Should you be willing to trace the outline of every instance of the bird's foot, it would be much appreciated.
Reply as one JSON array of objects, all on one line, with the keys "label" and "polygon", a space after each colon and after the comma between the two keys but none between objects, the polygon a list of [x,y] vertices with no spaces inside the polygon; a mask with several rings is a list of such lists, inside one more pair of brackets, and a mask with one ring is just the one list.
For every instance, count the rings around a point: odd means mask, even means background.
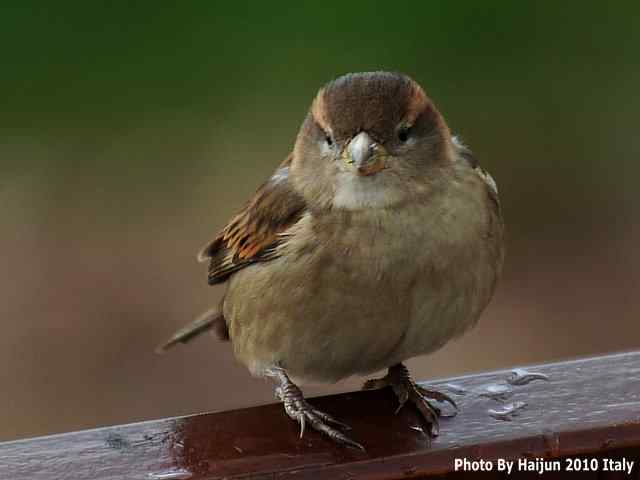
[{"label": "bird's foot", "polygon": [[365,451],[363,446],[348,437],[338,429],[346,430],[350,430],[349,426],[339,421],[330,415],[315,408],[306,401],[300,388],[291,381],[285,371],[281,369],[272,369],[273,375],[279,382],[280,386],[276,388],[276,395],[283,403],[285,411],[290,418],[298,422],[300,426],[300,439],[304,434],[306,425],[310,426],[314,429],[324,434],[337,443],[361,450]]},{"label": "bird's foot", "polygon": [[423,419],[429,426],[429,432],[431,436],[437,436],[439,432],[439,423],[438,419],[442,414],[441,410],[430,402],[429,399],[437,401],[450,403],[454,408],[456,412],[458,408],[455,402],[446,394],[417,385],[412,379],[408,370],[403,364],[398,364],[389,368],[387,375],[381,378],[369,380],[364,384],[363,389],[377,389],[387,387],[391,387],[399,400],[399,405],[395,413],[397,414],[407,401],[411,401],[419,411]]}]

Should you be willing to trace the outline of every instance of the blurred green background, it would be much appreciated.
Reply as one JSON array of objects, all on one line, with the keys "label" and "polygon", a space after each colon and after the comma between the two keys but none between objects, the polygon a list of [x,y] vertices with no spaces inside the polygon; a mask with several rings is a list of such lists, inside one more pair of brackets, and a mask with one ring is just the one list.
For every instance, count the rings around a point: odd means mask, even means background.
[{"label": "blurred green background", "polygon": [[[495,299],[474,331],[430,357],[409,362],[418,378],[426,378],[639,347],[640,234],[636,183],[639,172],[640,3],[538,2],[300,3],[294,6],[268,2],[68,2],[4,2],[0,8],[1,88],[0,129],[0,322],[1,440],[207,410],[236,408],[273,400],[270,382],[253,379],[233,360],[228,344],[218,345],[205,338],[161,358],[152,354],[155,345],[203,310],[217,303],[223,289],[206,286],[205,267],[194,262],[197,249],[215,233],[287,154],[315,91],[325,82],[345,72],[383,69],[406,72],[424,86],[456,132],[460,133],[498,182],[510,235],[506,272]],[[313,386],[306,391],[313,394],[357,388],[361,380],[353,379],[331,387]]]}]

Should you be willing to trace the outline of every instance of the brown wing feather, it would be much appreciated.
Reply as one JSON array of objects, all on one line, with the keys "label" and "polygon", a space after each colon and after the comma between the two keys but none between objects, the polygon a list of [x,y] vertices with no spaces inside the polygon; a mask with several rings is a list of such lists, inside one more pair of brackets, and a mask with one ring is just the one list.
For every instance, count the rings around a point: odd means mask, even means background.
[{"label": "brown wing feather", "polygon": [[270,260],[277,257],[275,249],[282,240],[282,234],[302,216],[306,206],[304,201],[291,187],[288,181],[288,171],[291,160],[291,154],[279,167],[273,176],[259,188],[254,196],[245,206],[212,241],[203,248],[197,257],[201,261],[209,260],[209,284],[224,282],[233,273],[252,263]]}]

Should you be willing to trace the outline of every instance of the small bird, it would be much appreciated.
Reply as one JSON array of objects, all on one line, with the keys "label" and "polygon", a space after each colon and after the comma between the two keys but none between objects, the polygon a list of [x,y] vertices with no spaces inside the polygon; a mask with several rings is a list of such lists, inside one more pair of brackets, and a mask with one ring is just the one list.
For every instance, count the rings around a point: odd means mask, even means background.
[{"label": "small bird", "polygon": [[402,407],[409,400],[429,425],[429,433],[437,436],[440,411],[430,400],[453,402],[447,395],[416,385],[402,361],[435,351],[474,325],[493,295],[502,267],[504,255],[503,225],[496,184],[463,143],[451,134],[441,114],[415,81],[399,73],[370,72],[343,75],[319,90],[300,129],[292,151],[246,205],[199,254],[198,260],[209,263],[208,284],[228,284],[220,308],[209,312],[174,335],[159,351],[189,340],[206,330],[213,330],[218,338],[231,341],[236,358],[255,376],[272,378],[287,415],[300,424],[301,437],[307,424],[341,444],[362,449],[362,445],[343,434],[347,426],[308,403],[296,383],[306,380],[335,382],[346,377],[388,369],[385,377],[367,381],[364,388],[392,387]]}]

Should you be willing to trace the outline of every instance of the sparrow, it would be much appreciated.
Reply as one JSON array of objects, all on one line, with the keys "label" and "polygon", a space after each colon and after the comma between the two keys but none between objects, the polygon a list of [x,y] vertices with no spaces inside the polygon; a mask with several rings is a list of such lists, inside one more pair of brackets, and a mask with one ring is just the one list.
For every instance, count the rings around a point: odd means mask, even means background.
[{"label": "sparrow", "polygon": [[400,73],[370,72],[342,75],[319,90],[298,133],[293,150],[236,216],[200,252],[197,259],[208,264],[208,283],[228,285],[220,306],[176,333],[160,348],[161,352],[211,329],[219,339],[230,341],[236,358],[255,376],[272,378],[287,415],[299,423],[301,438],[306,424],[341,444],[363,449],[362,445],[343,434],[348,426],[308,403],[297,384],[304,381],[335,382],[346,377],[388,369],[386,376],[366,382],[364,388],[392,387],[401,407],[408,401],[418,409],[432,436],[438,433],[439,402],[455,403],[445,394],[415,384],[402,361],[433,352],[474,325],[492,297],[502,269],[504,254],[504,230],[496,183],[459,139],[452,135],[443,117],[416,81]]}]

